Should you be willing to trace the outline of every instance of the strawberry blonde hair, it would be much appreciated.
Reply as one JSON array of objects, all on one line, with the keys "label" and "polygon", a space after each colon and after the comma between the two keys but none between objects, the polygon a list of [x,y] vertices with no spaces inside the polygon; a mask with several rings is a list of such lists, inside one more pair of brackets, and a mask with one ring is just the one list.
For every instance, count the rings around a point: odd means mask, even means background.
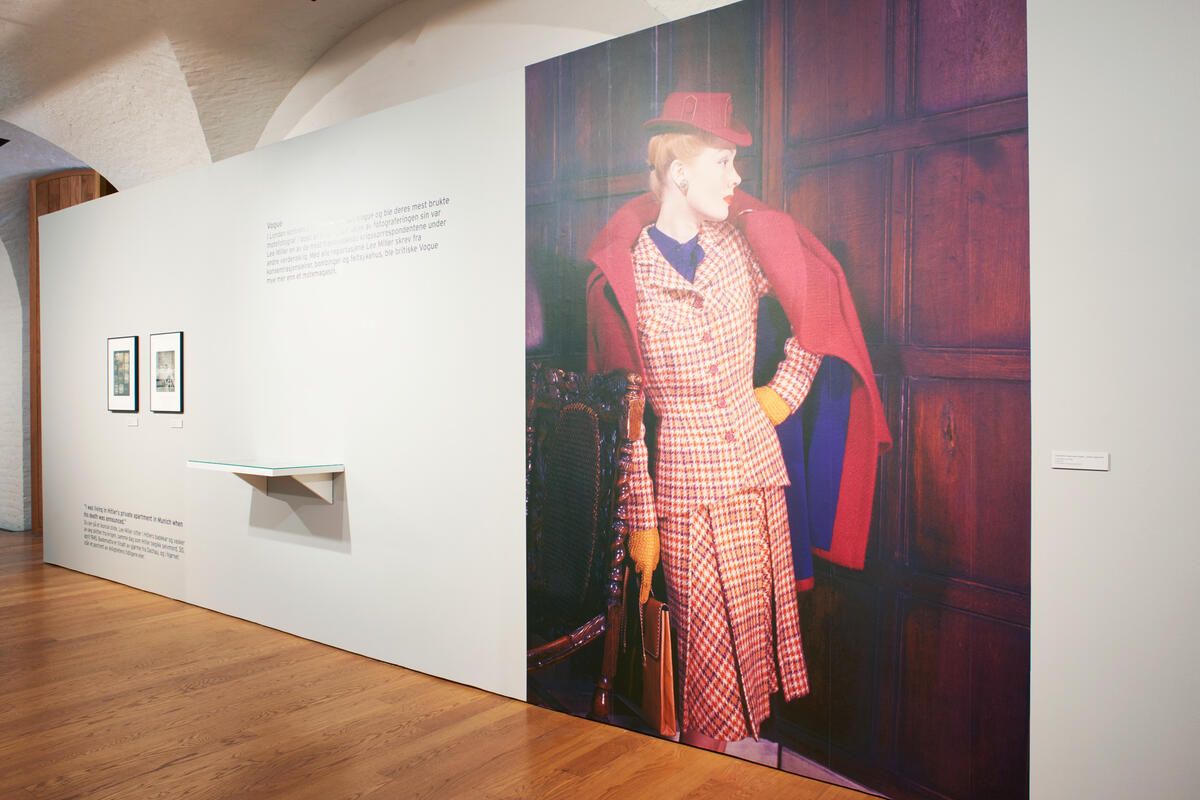
[{"label": "strawberry blonde hair", "polygon": [[720,137],[701,131],[694,132],[668,132],[655,135],[649,140],[647,161],[650,171],[650,189],[660,200],[667,180],[667,173],[670,166],[675,160],[686,162],[696,157],[706,148],[737,150],[736,145]]}]

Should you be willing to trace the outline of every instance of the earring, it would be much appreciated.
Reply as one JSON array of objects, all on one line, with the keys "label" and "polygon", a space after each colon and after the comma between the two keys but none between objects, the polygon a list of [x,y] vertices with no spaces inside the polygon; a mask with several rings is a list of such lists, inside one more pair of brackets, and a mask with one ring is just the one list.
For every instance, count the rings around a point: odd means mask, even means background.
[{"label": "earring", "polygon": [[677,183],[678,188],[685,194],[687,193],[689,184],[686,178],[681,178]]}]

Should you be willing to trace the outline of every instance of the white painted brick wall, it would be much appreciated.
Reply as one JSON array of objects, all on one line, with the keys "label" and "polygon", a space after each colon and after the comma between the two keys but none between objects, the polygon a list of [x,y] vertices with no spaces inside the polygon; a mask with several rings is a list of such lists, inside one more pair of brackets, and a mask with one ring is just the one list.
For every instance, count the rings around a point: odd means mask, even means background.
[{"label": "white painted brick wall", "polygon": [[5,120],[0,120],[0,137],[10,140],[0,152],[0,530],[27,530],[31,525],[30,431],[29,427],[28,280],[29,249],[28,188],[30,179],[41,175],[84,166],[82,162],[53,144]]},{"label": "white painted brick wall", "polygon": [[7,249],[0,242],[0,530],[24,530],[30,527],[29,480],[29,448],[27,359],[26,322],[22,299],[26,292],[28,266],[26,258],[14,265]]}]

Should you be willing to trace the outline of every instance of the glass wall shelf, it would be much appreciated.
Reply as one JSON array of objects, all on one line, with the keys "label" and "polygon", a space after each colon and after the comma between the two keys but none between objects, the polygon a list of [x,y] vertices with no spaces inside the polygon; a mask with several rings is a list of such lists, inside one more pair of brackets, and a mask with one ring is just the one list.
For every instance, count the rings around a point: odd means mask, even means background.
[{"label": "glass wall shelf", "polygon": [[344,464],[332,463],[314,464],[272,459],[203,460],[199,459],[189,459],[186,464],[190,468],[202,469],[233,473],[264,493],[268,493],[268,480],[278,478],[290,478],[315,496],[327,503],[333,503],[333,480],[335,475],[345,471]]}]

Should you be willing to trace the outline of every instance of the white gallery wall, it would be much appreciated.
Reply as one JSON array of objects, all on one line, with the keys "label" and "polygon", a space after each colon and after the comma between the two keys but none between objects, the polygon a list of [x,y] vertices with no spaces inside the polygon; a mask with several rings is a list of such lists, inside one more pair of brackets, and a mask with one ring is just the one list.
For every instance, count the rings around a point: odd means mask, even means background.
[{"label": "white gallery wall", "polygon": [[[1031,790],[1035,798],[1192,798],[1200,795],[1194,745],[1200,730],[1200,638],[1195,587],[1200,584],[1200,515],[1194,501],[1200,476],[1194,457],[1200,442],[1191,407],[1200,393],[1200,253],[1194,241],[1200,179],[1194,142],[1200,122],[1200,6],[1188,1],[1162,0],[1139,5],[1033,0],[1028,5],[1031,227],[1032,397],[1032,579]],[[1110,472],[1077,472],[1049,469],[1052,448],[1111,452]]]},{"label": "white gallery wall", "polygon": [[22,299],[8,251],[0,239],[0,410],[0,463],[5,467],[0,473],[0,529],[8,530],[25,529],[27,517],[24,489],[28,472],[24,455],[28,438],[28,432],[21,413],[23,407],[26,364],[23,358]]},{"label": "white gallery wall", "polygon": [[[524,697],[524,460],[521,357],[524,229],[522,205],[510,201],[523,182],[523,85],[518,71],[45,217],[42,224],[45,559],[348,649],[516,697]],[[236,460],[265,455],[301,463],[345,463],[331,506],[293,487],[265,495],[231,474],[188,469],[187,459]],[[149,334],[184,331],[184,415],[149,413]],[[139,335],[141,413],[110,413],[106,401],[106,338]],[[297,250],[277,258],[279,235],[296,231],[341,253],[331,259]],[[383,256],[375,233],[429,227],[385,237],[399,253]],[[479,126],[493,132],[481,148]]]},{"label": "white gallery wall", "polygon": [[[519,436],[523,245],[522,96],[518,77],[495,99],[510,128],[491,125],[489,147],[453,202],[475,197],[495,237],[476,229],[425,262],[401,259],[281,288],[263,282],[263,226],[285,214],[334,213],[410,197],[409,186],[453,170],[447,159],[393,145],[410,135],[450,141],[422,101],[49,217],[43,242],[46,403],[47,559],[518,697],[524,693],[521,443],[488,437]],[[1186,405],[1200,394],[1197,249],[1191,240],[1200,177],[1190,140],[1197,129],[1200,13],[1193,2],[1157,0],[1138,6],[1029,0],[1029,42],[1033,443],[1031,797],[1195,797],[1192,743],[1200,728],[1200,699],[1193,666],[1200,654],[1193,589],[1200,581],[1193,454],[1200,444]],[[107,336],[184,329],[187,385],[183,429],[170,428],[170,418],[142,412],[138,428],[104,409],[103,341]],[[232,457],[258,447],[347,463],[343,494],[331,508],[259,495],[232,476],[184,470],[187,457]],[[177,564],[135,562],[81,545],[82,506],[100,504],[185,521],[186,557]],[[392,51],[329,84],[287,113],[293,124],[351,118],[394,85],[436,69],[446,54],[428,48],[407,61]],[[456,596],[474,613],[470,639],[429,630],[430,602]],[[1051,449],[1110,451],[1112,470],[1092,473],[1049,469]],[[578,45],[579,34],[565,23],[544,32],[565,51]],[[486,70],[495,53],[462,48],[453,58]]]}]

